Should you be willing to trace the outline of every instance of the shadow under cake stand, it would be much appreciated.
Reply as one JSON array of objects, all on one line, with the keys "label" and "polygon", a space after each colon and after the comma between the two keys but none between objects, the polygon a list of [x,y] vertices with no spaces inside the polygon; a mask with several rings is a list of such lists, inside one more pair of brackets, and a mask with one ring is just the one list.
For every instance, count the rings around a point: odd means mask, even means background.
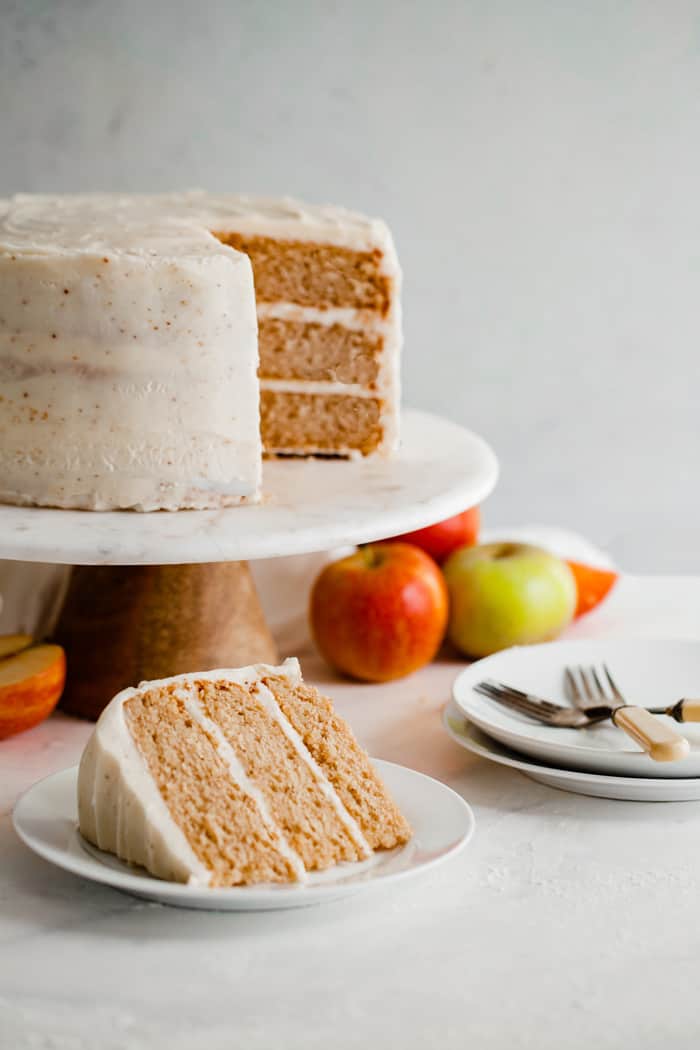
[{"label": "shadow under cake stand", "polygon": [[75,565],[54,636],[67,650],[68,678],[61,707],[74,714],[95,719],[111,697],[123,687],[145,680],[196,670],[277,661],[278,654],[262,611],[248,565],[250,560],[317,552],[380,539],[432,524],[483,501],[496,484],[499,469],[493,452],[480,437],[453,423],[418,410],[403,411],[401,448],[394,458],[350,460],[280,458],[263,462],[263,500],[260,504],[209,511],[137,513],[128,511],[90,512],[0,505],[0,559]]}]

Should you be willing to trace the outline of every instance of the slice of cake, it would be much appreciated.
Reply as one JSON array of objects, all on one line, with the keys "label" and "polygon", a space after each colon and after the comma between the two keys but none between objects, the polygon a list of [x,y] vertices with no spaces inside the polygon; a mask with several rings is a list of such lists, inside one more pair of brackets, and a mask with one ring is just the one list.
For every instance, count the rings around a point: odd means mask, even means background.
[{"label": "slice of cake", "polygon": [[279,667],[260,664],[238,669],[201,672],[145,683],[117,694],[102,714],[83,754],[77,782],[80,833],[93,844],[166,880],[224,886],[305,880],[307,874],[343,862],[366,861],[374,850],[394,848],[407,842],[412,832],[345,722],[335,714],[330,700],[303,682],[298,662],[292,658]]},{"label": "slice of cake", "polygon": [[388,455],[397,445],[399,409],[400,273],[391,236],[384,223],[341,209],[194,191],[159,195],[18,196],[0,206],[0,502],[99,510],[210,508],[255,501],[260,497],[261,441],[269,454]]}]

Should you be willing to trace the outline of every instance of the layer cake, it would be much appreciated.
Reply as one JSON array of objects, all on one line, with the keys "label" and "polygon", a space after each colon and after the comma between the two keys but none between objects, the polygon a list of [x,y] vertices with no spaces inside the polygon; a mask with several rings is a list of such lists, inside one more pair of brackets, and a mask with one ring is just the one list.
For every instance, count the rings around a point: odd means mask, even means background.
[{"label": "layer cake", "polygon": [[153,196],[18,196],[0,205],[0,501],[97,510],[124,508],[143,510],[218,507],[260,499],[261,453],[344,456],[390,454],[398,440],[400,317],[400,273],[390,233],[384,223],[342,209],[197,191]]}]

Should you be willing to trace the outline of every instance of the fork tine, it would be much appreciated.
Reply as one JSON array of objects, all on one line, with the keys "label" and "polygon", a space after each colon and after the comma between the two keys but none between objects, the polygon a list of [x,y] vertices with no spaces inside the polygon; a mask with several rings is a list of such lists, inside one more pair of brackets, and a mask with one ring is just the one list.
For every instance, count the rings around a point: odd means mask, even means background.
[{"label": "fork tine", "polygon": [[528,694],[525,692],[513,686],[508,685],[505,683],[499,682],[493,679],[487,679],[483,682],[490,688],[498,689],[498,690],[511,693],[524,699],[528,699]]},{"label": "fork tine", "polygon": [[603,701],[607,701],[608,699],[607,695],[596,670],[595,666],[591,666],[590,673],[594,681],[598,694],[598,698]]},{"label": "fork tine", "polygon": [[547,708],[534,701],[513,696],[507,693],[492,691],[482,691],[484,695],[497,702],[521,711],[531,714],[535,717],[548,718],[553,717],[557,712]]},{"label": "fork tine", "polygon": [[607,665],[603,662],[603,670],[610,686],[616,699],[623,703],[625,702],[624,697],[621,693],[616,684]]},{"label": "fork tine", "polygon": [[545,723],[551,723],[554,713],[538,705],[533,702],[502,693],[497,693],[480,689],[479,686],[474,686],[475,690],[503,705],[513,709],[531,717],[538,721]]},{"label": "fork tine", "polygon": [[554,713],[561,709],[561,705],[540,697],[529,694],[512,686],[497,681],[492,679],[486,679],[480,684],[484,685],[491,690],[500,694],[507,694],[517,699],[532,702],[541,707],[549,710]]},{"label": "fork tine", "polygon": [[490,688],[483,683],[479,683],[472,688],[487,697],[541,721],[549,722],[555,713],[531,700],[518,697]]},{"label": "fork tine", "polygon": [[575,706],[580,706],[583,700],[583,696],[574,676],[572,668],[566,667],[564,672],[565,682],[569,696]]},{"label": "fork tine", "polygon": [[587,701],[593,702],[596,698],[584,667],[580,666],[579,665],[578,670],[580,678]]}]

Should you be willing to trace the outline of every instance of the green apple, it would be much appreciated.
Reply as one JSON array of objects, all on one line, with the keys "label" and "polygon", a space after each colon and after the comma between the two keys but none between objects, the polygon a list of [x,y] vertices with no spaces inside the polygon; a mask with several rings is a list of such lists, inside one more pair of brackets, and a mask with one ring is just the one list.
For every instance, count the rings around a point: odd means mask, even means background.
[{"label": "green apple", "polygon": [[450,615],[448,635],[455,646],[470,657],[482,657],[512,646],[544,642],[557,636],[573,619],[577,602],[577,587],[572,571],[566,563],[540,548],[518,543],[493,543],[461,548],[449,557],[443,568],[450,596]]}]

